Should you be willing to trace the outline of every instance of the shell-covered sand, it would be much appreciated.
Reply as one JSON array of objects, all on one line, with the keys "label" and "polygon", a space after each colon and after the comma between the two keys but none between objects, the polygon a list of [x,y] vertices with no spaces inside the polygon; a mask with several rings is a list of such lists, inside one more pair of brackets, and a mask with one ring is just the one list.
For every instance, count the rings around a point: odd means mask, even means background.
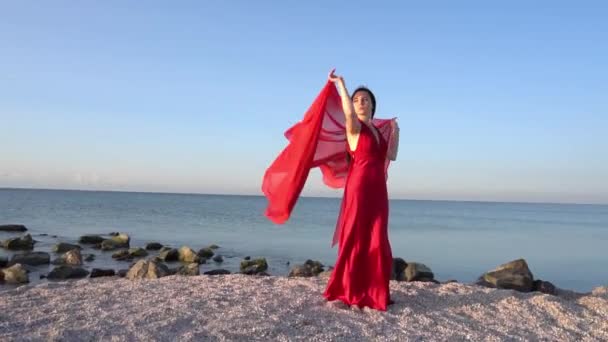
[{"label": "shell-covered sand", "polygon": [[554,341],[608,341],[608,287],[599,287],[584,295],[560,290],[560,296],[492,289],[458,283],[440,284],[416,282],[411,283],[391,281],[391,294],[396,303],[385,312],[349,307],[339,302],[327,302],[322,296],[327,278],[298,278],[250,276],[236,274],[224,276],[171,276],[153,280],[137,280],[100,278],[22,286],[17,288],[0,288],[0,340],[44,340],[79,341],[100,340],[123,341],[225,341],[239,340],[316,341],[356,341],[361,340],[384,341],[526,341],[531,340]]}]

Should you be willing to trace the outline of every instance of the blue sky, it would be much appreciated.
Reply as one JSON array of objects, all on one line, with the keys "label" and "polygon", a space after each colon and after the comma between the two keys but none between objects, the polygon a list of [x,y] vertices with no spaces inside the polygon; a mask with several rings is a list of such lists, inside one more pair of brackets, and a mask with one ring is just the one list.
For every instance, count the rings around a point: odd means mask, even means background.
[{"label": "blue sky", "polygon": [[[0,128],[0,187],[27,187],[247,194],[260,194],[261,176],[286,143],[282,132],[300,119],[325,82],[328,71],[335,66],[351,88],[364,83],[376,93],[379,117],[398,116],[401,129],[400,155],[389,171],[389,190],[391,198],[608,203],[608,20],[608,4],[601,1],[519,1],[501,2],[474,1],[384,2],[303,2],[199,1],[172,3],[158,1],[48,2],[21,1],[0,3]],[[304,195],[341,196],[341,191],[325,189],[316,170],[306,185]]]}]

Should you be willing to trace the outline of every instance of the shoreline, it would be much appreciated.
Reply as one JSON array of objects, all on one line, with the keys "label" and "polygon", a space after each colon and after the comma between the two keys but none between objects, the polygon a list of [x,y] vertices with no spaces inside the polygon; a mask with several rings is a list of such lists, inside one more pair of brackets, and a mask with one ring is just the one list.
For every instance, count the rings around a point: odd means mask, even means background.
[{"label": "shoreline", "polygon": [[381,341],[460,340],[521,340],[608,341],[608,287],[597,287],[589,295],[562,290],[555,296],[535,292],[527,293],[456,283],[402,282],[390,281],[391,295],[396,302],[386,312],[349,307],[340,302],[328,302],[321,296],[328,277],[297,278],[233,274],[217,276],[169,276],[156,279],[135,280],[98,278],[25,285],[9,290],[0,290],[0,327],[7,340],[60,340],[67,341],[109,339],[120,341],[143,340],[167,341],[174,340],[373,340]]}]

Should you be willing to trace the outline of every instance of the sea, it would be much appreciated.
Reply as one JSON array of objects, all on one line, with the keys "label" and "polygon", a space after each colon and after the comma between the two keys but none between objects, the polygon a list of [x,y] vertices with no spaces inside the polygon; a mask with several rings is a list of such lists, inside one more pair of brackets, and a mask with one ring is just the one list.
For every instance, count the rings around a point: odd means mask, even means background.
[{"label": "sea", "polygon": [[[26,189],[0,189],[0,224],[24,224],[37,243],[34,250],[50,252],[53,245],[59,242],[76,243],[81,235],[123,232],[131,236],[131,247],[143,247],[150,241],[173,247],[188,246],[194,250],[214,244],[220,247],[216,252],[225,258],[221,263],[209,261],[201,266],[201,272],[219,268],[238,273],[240,261],[247,256],[254,258],[263,257],[268,260],[270,275],[287,275],[291,267],[308,259],[317,260],[330,267],[335,261],[338,249],[330,247],[340,205],[341,198],[300,197],[288,223],[276,225],[265,217],[266,197],[260,196],[217,195]],[[391,199],[390,203],[389,237],[394,257],[400,257],[409,262],[418,262],[430,267],[438,281],[455,280],[466,283],[474,282],[480,275],[504,263],[521,258],[526,260],[535,278],[549,281],[561,288],[585,292],[595,287],[608,285],[608,205],[587,204],[516,203],[413,200]],[[85,269],[100,268],[127,269],[131,262],[112,260],[111,253],[85,247],[83,253],[96,254],[94,262],[85,262]],[[54,265],[31,268],[30,279],[32,283],[47,281],[38,276],[47,274]],[[24,234],[0,232],[0,240]],[[10,258],[14,252],[0,248],[0,257]]]}]

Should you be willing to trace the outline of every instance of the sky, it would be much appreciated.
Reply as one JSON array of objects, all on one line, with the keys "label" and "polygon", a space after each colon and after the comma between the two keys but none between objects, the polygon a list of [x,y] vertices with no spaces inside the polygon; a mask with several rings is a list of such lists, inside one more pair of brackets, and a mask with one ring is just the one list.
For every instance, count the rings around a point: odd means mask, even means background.
[{"label": "sky", "polygon": [[[364,84],[373,90],[378,101],[376,117],[397,117],[401,129],[399,155],[389,170],[389,194],[391,198],[445,200],[608,203],[608,4],[604,1],[455,1],[346,1],[177,1],[88,1],[4,1],[0,5],[0,187],[237,194],[259,195],[263,173],[287,143],[282,133],[301,118],[324,85],[331,67],[344,77],[349,88]],[[317,169],[310,174],[303,196],[341,196],[341,191],[324,187]]]}]

